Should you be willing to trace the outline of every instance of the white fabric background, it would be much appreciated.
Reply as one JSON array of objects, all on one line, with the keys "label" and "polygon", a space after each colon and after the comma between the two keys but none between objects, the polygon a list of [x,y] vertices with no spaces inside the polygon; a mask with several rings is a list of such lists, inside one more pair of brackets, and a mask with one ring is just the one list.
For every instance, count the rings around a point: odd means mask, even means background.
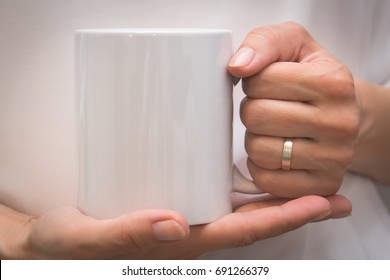
[{"label": "white fabric background", "polygon": [[[77,163],[76,159],[73,81],[73,42],[74,30],[82,28],[155,27],[205,27],[232,29],[236,48],[250,30],[258,26],[290,20],[303,24],[321,43],[351,68],[354,74],[376,83],[383,83],[390,79],[390,16],[390,1],[338,0],[325,1],[239,0],[196,0],[137,1],[79,0],[62,1],[42,0],[0,0],[0,202],[27,213],[38,215],[52,208],[68,204],[75,205],[77,197]],[[354,204],[353,216],[347,219],[315,224],[283,236],[261,242],[251,247],[230,250],[204,256],[222,258],[265,258],[269,259],[310,258],[390,258],[390,217],[382,199],[390,196],[388,190],[380,189],[381,199],[371,180],[350,174],[345,179],[342,192],[350,196]],[[236,113],[235,119],[234,158],[243,170],[246,157],[243,148],[243,128]],[[243,95],[240,88],[236,86],[235,93],[236,110]]]}]

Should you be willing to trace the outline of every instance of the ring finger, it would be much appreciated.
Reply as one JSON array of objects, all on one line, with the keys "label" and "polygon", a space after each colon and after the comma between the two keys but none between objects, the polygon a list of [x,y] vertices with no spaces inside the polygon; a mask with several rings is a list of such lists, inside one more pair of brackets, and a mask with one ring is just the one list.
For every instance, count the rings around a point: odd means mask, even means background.
[{"label": "ring finger", "polygon": [[[251,133],[247,131],[245,138],[245,148],[249,158],[251,159],[254,164],[263,169],[276,170],[281,169],[282,165],[282,159],[283,147],[285,138],[257,135]],[[293,146],[290,164],[290,168],[296,170],[322,170],[326,165],[330,165],[335,161],[331,157],[332,153],[327,146],[321,146],[314,140],[306,138],[293,138]]]}]

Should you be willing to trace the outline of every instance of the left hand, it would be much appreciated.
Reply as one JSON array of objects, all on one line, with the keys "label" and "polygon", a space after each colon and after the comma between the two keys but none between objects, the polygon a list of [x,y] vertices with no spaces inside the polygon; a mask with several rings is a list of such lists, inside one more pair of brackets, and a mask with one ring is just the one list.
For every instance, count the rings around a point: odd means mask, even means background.
[{"label": "left hand", "polygon": [[[11,220],[12,227],[0,224],[0,236],[5,237],[0,240],[0,257],[4,259],[11,258],[34,259],[188,259],[197,257],[207,252],[241,246],[249,245],[257,241],[276,236],[298,228],[310,222],[348,216],[352,210],[351,202],[343,196],[336,195],[326,198],[315,196],[307,196],[291,200],[271,197],[261,201],[250,203],[235,209],[234,213],[229,214],[209,224],[193,226],[190,231],[187,223],[178,213],[167,210],[143,210],[130,213],[113,219],[103,220],[98,220],[85,215],[75,208],[71,207],[64,207],[52,210],[37,219],[28,217],[20,213],[15,214],[11,217],[22,217]],[[160,223],[156,232],[155,222]],[[18,220],[27,222],[17,224]]]},{"label": "left hand", "polygon": [[[255,184],[268,193],[278,196],[292,198],[310,194],[326,196],[336,193],[340,188],[344,174],[353,157],[354,151],[354,144],[359,132],[361,110],[355,92],[353,76],[347,68],[316,42],[304,28],[294,23],[285,23],[278,25],[259,28],[249,33],[230,62],[228,70],[233,76],[241,78],[244,92],[247,96],[241,103],[241,118],[247,129],[245,144],[248,155],[248,168]],[[293,149],[290,164],[291,170],[281,170],[283,143],[286,138],[293,138]]]}]

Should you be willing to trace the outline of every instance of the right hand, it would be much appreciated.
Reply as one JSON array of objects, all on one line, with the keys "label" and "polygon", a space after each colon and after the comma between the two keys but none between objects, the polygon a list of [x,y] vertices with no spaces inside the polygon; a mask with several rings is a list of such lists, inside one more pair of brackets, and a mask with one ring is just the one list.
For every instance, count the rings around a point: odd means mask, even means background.
[{"label": "right hand", "polygon": [[[327,196],[337,193],[342,183],[344,175],[353,159],[361,125],[362,109],[355,89],[354,78],[349,69],[326,50],[301,26],[294,23],[283,23],[281,24],[257,28],[249,33],[231,60],[228,69],[233,76],[242,79],[243,90],[246,95],[241,104],[241,119],[246,128],[245,148],[248,154],[248,169],[254,181],[263,191],[279,197],[294,198],[306,195],[316,195]],[[288,138],[294,141],[291,161],[284,165],[282,159],[284,141]]]},{"label": "right hand", "polygon": [[97,220],[83,214],[75,208],[71,207],[59,208],[48,212],[37,219],[31,217],[8,237],[7,251],[1,250],[2,258],[43,259],[184,259],[195,258],[209,251],[248,245],[260,240],[268,238],[296,229],[312,221],[347,216],[351,211],[351,203],[343,196],[336,195],[326,198],[315,196],[307,196],[292,200],[277,198],[271,198],[266,201],[251,203],[240,207],[233,212],[209,224],[194,226],[190,229],[184,218],[175,212],[167,210],[145,210],[135,212],[112,219],[104,220]]}]

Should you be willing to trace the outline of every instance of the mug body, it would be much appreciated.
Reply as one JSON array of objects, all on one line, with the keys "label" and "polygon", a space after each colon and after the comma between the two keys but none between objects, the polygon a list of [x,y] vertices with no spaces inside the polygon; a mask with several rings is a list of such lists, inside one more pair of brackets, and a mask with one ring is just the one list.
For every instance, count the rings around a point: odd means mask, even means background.
[{"label": "mug body", "polygon": [[231,32],[227,30],[200,29],[98,29],[94,30],[80,30],[76,32],[75,51],[77,117],[79,156],[79,208],[87,214],[100,219],[111,218],[137,210],[155,208],[175,210],[184,215],[190,224],[200,224],[215,220],[231,211],[230,195],[232,188],[232,83],[227,71],[228,62],[232,54]]}]

